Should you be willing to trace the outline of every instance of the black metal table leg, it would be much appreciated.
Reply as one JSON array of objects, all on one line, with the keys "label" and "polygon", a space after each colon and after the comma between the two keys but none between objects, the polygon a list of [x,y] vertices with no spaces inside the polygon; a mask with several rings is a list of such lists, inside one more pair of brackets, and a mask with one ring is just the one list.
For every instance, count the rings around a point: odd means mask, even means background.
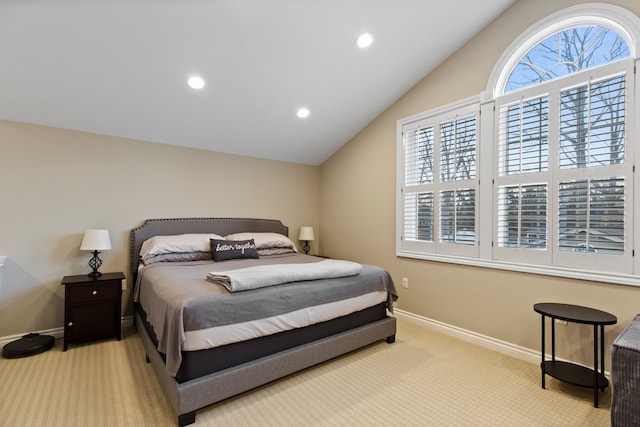
[{"label": "black metal table leg", "polygon": [[552,317],[551,320],[551,328],[552,332],[551,334],[552,342],[551,340],[552,350],[552,360],[554,363],[556,359],[555,354],[556,353],[555,350],[556,346],[555,345],[555,318]]},{"label": "black metal table leg", "polygon": [[541,351],[542,355],[541,370],[542,374],[541,381],[542,387],[544,390],[545,386],[545,377],[546,373],[545,368],[545,316],[543,315],[541,316],[542,320],[542,323],[541,328],[542,334]]},{"label": "black metal table leg", "polygon": [[[605,366],[605,348],[604,329],[604,325],[600,325],[600,344],[601,350],[600,348],[601,360],[600,372],[603,376],[604,375],[605,369],[604,364]],[[605,392],[605,387],[601,387],[601,391]]]},{"label": "black metal table leg", "polygon": [[599,374],[598,367],[598,326],[593,324],[594,334],[594,341],[593,339],[594,345],[594,382],[593,386],[594,390],[594,407],[598,408],[598,399],[599,395],[598,378]]}]

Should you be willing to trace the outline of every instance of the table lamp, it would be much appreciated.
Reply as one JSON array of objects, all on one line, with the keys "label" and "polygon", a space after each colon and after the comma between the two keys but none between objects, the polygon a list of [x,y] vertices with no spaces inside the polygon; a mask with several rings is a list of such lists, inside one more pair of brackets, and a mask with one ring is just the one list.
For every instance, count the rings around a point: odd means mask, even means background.
[{"label": "table lamp", "polygon": [[310,249],[309,242],[315,240],[313,228],[310,226],[304,226],[300,228],[299,240],[301,241],[305,241],[305,244],[303,248],[305,254],[308,254]]},{"label": "table lamp", "polygon": [[98,257],[100,251],[109,250],[111,249],[110,239],[108,230],[103,230],[93,229],[91,230],[86,230],[81,245],[80,250],[93,251],[93,256],[88,263],[93,271],[87,275],[90,277],[98,277],[102,274],[97,270],[102,264],[102,260]]}]

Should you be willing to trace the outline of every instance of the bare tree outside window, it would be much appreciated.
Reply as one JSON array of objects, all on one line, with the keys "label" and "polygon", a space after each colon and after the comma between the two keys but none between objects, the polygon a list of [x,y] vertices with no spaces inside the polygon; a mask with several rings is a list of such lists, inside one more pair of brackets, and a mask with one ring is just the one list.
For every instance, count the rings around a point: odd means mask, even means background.
[{"label": "bare tree outside window", "polygon": [[630,50],[624,39],[615,31],[599,26],[581,26],[568,29],[551,36],[535,46],[526,53],[514,68],[505,86],[504,93],[508,93],[583,70],[612,62],[630,56]]},{"label": "bare tree outside window", "polygon": [[[440,128],[441,135],[440,166],[440,178],[441,182],[462,181],[474,179],[476,175],[477,125],[475,115],[441,123]],[[474,244],[476,234],[475,225],[476,191],[465,187],[440,192],[440,242],[470,245]]]},{"label": "bare tree outside window", "polygon": [[472,116],[442,123],[440,127],[441,135],[440,177],[442,181],[454,181],[474,178],[476,169],[476,141],[477,137],[476,120],[475,116]]}]

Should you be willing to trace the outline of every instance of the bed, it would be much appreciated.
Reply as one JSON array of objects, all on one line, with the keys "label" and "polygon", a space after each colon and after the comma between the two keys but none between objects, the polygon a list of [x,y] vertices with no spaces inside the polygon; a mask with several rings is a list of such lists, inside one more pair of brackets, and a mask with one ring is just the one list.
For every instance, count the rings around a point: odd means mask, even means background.
[{"label": "bed", "polygon": [[[194,423],[197,410],[381,340],[391,343],[395,341],[396,321],[391,315],[397,295],[389,273],[377,267],[304,255],[289,249],[288,228],[277,220],[240,218],[184,218],[180,219],[150,219],[131,231],[130,254],[130,271],[134,288],[134,324],[141,337],[148,361],[153,367],[177,416],[178,426]],[[332,276],[317,278],[315,271],[332,269]],[[275,284],[284,270],[287,283]],[[199,246],[206,237],[208,251]],[[190,244],[181,247],[187,236]],[[198,245],[190,246],[196,237]]]}]

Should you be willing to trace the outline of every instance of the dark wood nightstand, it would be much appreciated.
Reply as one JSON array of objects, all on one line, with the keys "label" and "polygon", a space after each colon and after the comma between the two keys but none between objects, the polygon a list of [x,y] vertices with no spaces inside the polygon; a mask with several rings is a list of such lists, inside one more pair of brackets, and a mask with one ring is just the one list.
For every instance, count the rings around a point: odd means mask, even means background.
[{"label": "dark wood nightstand", "polygon": [[104,273],[100,276],[95,278],[84,275],[65,276],[61,282],[65,287],[65,310],[63,351],[67,351],[69,343],[76,343],[112,337],[121,338],[121,307],[122,281],[125,277],[121,271],[113,273]]}]

